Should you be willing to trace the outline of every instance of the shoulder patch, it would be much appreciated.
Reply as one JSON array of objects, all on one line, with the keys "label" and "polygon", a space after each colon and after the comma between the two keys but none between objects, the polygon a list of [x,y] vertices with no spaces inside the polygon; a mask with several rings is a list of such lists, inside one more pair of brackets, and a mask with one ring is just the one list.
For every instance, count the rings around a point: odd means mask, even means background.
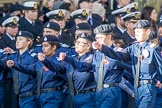
[{"label": "shoulder patch", "polygon": [[34,53],[29,54],[33,57],[38,56],[36,55],[38,54]]}]

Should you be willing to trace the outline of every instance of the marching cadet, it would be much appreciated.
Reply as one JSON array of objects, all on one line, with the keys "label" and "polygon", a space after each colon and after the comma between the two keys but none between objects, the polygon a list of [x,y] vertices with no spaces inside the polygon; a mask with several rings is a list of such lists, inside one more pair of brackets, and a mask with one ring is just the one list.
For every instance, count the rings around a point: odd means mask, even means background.
[{"label": "marching cadet", "polygon": [[[116,48],[115,47],[113,43],[113,39],[112,41],[113,35],[113,31],[111,26],[107,24],[103,24],[103,25],[98,26],[94,29],[94,33],[97,35],[95,37],[97,42],[99,42],[99,43],[107,46],[112,49]],[[123,92],[121,93],[126,92],[132,96],[134,96],[133,88],[132,84],[123,77],[122,78],[122,79],[120,83],[119,82],[119,87],[125,91],[121,91]],[[122,71],[122,68],[120,71],[121,71],[121,74],[123,70],[124,71],[124,67]],[[117,71],[117,69],[114,69],[114,71]],[[123,95],[122,93],[122,97],[123,99]],[[123,104],[122,105],[123,107]]]},{"label": "marching cadet", "polygon": [[[93,40],[91,35],[88,35],[84,33],[83,33],[79,35],[78,36],[76,39],[75,46],[75,50],[78,54],[78,56],[74,57],[72,57],[66,56],[66,53],[60,53],[60,60],[62,60],[66,61],[66,62],[71,64],[74,69],[74,72],[70,73],[68,73],[72,75],[71,77],[72,82],[69,81],[69,85],[74,85],[74,88],[73,88],[75,92],[71,91],[74,96],[73,99],[73,104],[74,108],[84,108],[82,107],[89,108],[94,108],[95,106],[95,98],[96,84],[93,73],[92,68],[88,68],[88,66],[84,65],[83,66],[78,63],[76,63],[73,61],[84,62],[87,64],[90,63],[91,65],[93,54],[92,56],[91,49],[91,43]],[[84,68],[84,66],[87,67],[87,68]]]},{"label": "marching cadet", "polygon": [[[6,31],[5,32],[2,36],[0,40],[0,49],[9,48],[13,49],[11,50],[16,50],[16,45],[15,47],[16,42],[15,40],[18,30],[18,24],[19,18],[16,16],[5,16],[3,22],[2,21],[2,26],[5,27]],[[12,82],[13,80],[11,74],[11,72],[6,70],[5,69],[4,78],[5,81],[4,86],[5,95],[4,106],[6,108],[16,108],[17,106],[17,98],[13,90],[13,82]]]},{"label": "marching cadet", "polygon": [[162,76],[162,70],[161,63],[162,65],[161,53],[161,49],[160,49],[154,44],[150,43],[149,38],[150,33],[151,31],[150,29],[151,25],[149,21],[147,20],[140,20],[134,25],[135,35],[137,42],[130,46],[126,48],[121,57],[122,57],[124,61],[132,60],[132,66],[134,81],[135,99],[136,103],[136,107],[141,108],[154,108],[155,101],[156,97],[156,94],[155,79],[158,74],[161,74]]},{"label": "marching cadet", "polygon": [[21,67],[21,65],[25,65],[27,68],[27,66],[36,62],[36,59],[29,54],[29,50],[28,49],[32,46],[33,42],[33,36],[30,32],[24,31],[19,31],[19,32],[16,39],[16,48],[18,51],[2,59],[1,60],[1,67],[5,69],[8,68],[5,66],[8,66],[11,70],[13,74],[14,90],[15,94],[19,96],[19,107],[22,108],[38,108],[38,99],[36,91],[36,75],[28,71],[29,72],[24,73],[24,71],[17,70],[16,66],[17,67]]},{"label": "marching cadet", "polygon": [[[56,108],[60,108],[61,104],[61,103],[63,100],[63,94],[62,89],[63,91],[63,86],[66,82],[63,76],[64,72],[64,68],[61,68],[61,66],[57,65],[59,62],[55,54],[56,50],[60,47],[60,45],[59,41],[56,36],[49,35],[42,37],[42,47],[43,53],[38,53],[38,59],[41,61],[36,62],[36,63],[29,66],[28,66],[27,70],[25,67],[23,70],[28,72],[28,71],[34,74],[37,74],[37,94],[38,92],[41,108],[52,108],[52,107]],[[55,62],[55,66],[51,66],[51,62],[50,64],[49,61]],[[52,67],[52,71],[51,69]]]},{"label": "marching cadet", "polygon": [[27,1],[29,2],[25,2],[24,5],[24,17],[20,19],[19,24],[19,30],[28,31],[32,33],[34,37],[34,42],[33,40],[34,44],[32,45],[37,45],[35,44],[39,43],[41,36],[42,38],[43,28],[43,23],[41,21],[37,20],[38,16],[38,6],[37,2],[31,1]]},{"label": "marching cadet", "polygon": [[[97,42],[99,42],[101,44],[108,46],[110,48],[115,50],[116,51],[118,49],[118,51],[120,50],[119,49],[121,49],[120,52],[122,49],[120,48],[118,48],[116,48],[114,42],[113,43],[113,38],[114,34],[111,26],[107,24],[102,24],[104,25],[101,25],[95,28],[94,31],[94,32],[96,35],[95,37]],[[132,75],[130,70],[129,73],[127,70],[123,70],[124,73],[121,82],[120,81],[119,86],[122,90],[121,92],[122,94],[122,108],[127,108],[128,102],[130,103],[128,99],[126,98],[129,97],[134,97],[133,86],[130,82],[130,81],[125,79],[127,79],[128,76],[130,80],[133,77],[129,77]],[[130,67],[132,66],[130,64],[126,64]],[[126,100],[128,101],[125,101]]]},{"label": "marching cadet", "polygon": [[58,23],[60,26],[60,30],[61,28],[59,36],[62,41],[63,44],[66,44],[66,47],[68,44],[69,47],[73,46],[74,39],[73,38],[70,33],[70,30],[66,29],[65,28],[66,23],[65,22],[65,18],[66,10],[60,9],[55,10],[51,11],[45,14],[47,15],[45,16],[49,17],[49,21],[52,22]]}]

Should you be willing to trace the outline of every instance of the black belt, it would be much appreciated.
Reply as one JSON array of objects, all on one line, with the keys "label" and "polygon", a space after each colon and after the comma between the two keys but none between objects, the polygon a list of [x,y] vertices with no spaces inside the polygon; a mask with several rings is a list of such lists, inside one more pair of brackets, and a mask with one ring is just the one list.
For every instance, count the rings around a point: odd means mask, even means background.
[{"label": "black belt", "polygon": [[117,83],[112,83],[110,84],[104,84],[103,87],[106,88],[119,86],[119,84]]},{"label": "black belt", "polygon": [[145,85],[151,83],[153,83],[153,80],[140,80],[139,83],[139,85]]},{"label": "black belt", "polygon": [[41,89],[41,93],[51,92],[56,91],[62,91],[63,90],[62,87],[55,87],[53,88],[49,88]]},{"label": "black belt", "polygon": [[77,89],[75,94],[77,95],[78,94],[82,94],[91,92],[95,92],[96,90],[96,88],[92,88],[94,89],[84,90],[78,91]]},{"label": "black belt", "polygon": [[24,93],[20,94],[19,93],[19,98],[23,98],[30,97],[34,95],[37,95],[37,91],[31,91],[27,92]]}]

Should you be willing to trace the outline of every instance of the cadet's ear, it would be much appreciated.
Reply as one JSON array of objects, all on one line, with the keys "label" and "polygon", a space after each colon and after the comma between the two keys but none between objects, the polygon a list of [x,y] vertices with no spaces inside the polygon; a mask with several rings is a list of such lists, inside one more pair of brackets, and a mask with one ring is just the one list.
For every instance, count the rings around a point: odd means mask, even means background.
[{"label": "cadet's ear", "polygon": [[151,29],[150,28],[146,30],[146,34],[149,35],[150,35],[151,31]]}]

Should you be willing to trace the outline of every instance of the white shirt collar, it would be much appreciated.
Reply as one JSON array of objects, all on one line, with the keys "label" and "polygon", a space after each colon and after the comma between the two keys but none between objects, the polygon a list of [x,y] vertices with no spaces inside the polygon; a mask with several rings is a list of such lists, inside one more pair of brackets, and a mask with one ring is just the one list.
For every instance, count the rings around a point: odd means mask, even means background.
[{"label": "white shirt collar", "polygon": [[6,33],[8,37],[12,40],[15,40],[15,37],[13,37],[7,33]]},{"label": "white shirt collar", "polygon": [[32,21],[26,17],[25,17],[27,21],[28,21],[31,25],[33,21]]},{"label": "white shirt collar", "polygon": [[119,29],[123,34],[126,29],[123,29],[117,26],[118,30]]}]

